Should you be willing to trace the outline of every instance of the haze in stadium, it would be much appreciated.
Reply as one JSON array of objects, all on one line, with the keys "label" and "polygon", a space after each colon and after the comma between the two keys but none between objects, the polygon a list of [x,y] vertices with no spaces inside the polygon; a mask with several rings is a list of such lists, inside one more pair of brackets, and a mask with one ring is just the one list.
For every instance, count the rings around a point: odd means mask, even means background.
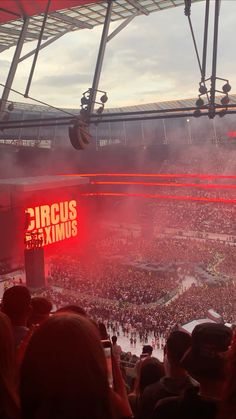
[{"label": "haze in stadium", "polygon": [[[75,0],[0,0],[0,48],[1,84],[7,83],[0,104],[0,419],[236,419],[236,97],[235,44],[236,1],[154,0],[111,0],[105,1]],[[45,18],[44,41],[74,28],[95,26],[92,30],[84,29],[67,34],[40,51],[29,95],[42,102],[29,100],[13,92],[7,97],[16,60],[11,61],[14,50],[7,47],[17,42],[17,34],[26,35],[22,55],[31,50],[40,31],[40,25]],[[110,11],[112,16],[125,17],[129,23],[116,37],[107,43],[104,63],[99,83],[92,83],[100,38],[103,19],[107,24]],[[12,88],[24,93],[30,69],[31,59],[19,64]],[[210,15],[206,73],[202,56],[203,28],[207,29],[207,11],[210,4]],[[200,75],[189,27],[192,22],[200,52]],[[49,15],[30,15],[43,5],[49,8]],[[7,7],[21,19],[6,22]],[[126,23],[117,18],[110,30]],[[57,9],[57,4],[67,4],[67,9]],[[217,46],[218,15],[219,19],[219,41]],[[23,31],[18,30],[23,21]]]}]

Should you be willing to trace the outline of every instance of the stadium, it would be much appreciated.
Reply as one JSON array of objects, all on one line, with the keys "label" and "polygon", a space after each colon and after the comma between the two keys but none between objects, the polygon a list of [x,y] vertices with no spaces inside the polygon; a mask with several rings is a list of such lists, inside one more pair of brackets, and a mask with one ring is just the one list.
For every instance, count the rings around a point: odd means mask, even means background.
[{"label": "stadium", "polygon": [[[236,348],[235,332],[236,318],[236,117],[236,94],[232,93],[228,78],[218,77],[217,66],[219,17],[223,8],[220,0],[119,0],[115,1],[65,0],[32,1],[20,0],[1,1],[0,8],[0,50],[3,55],[8,49],[15,48],[6,81],[1,82],[0,119],[0,295],[1,300],[0,337],[2,346],[0,379],[3,391],[0,403],[3,418],[114,419],[134,418],[139,419],[232,419],[236,417],[234,398],[236,394],[235,372]],[[184,98],[112,107],[108,104],[109,92],[99,89],[106,44],[140,16],[146,19],[176,8],[181,10],[188,22],[200,70],[200,82],[196,79],[196,97]],[[92,84],[85,92],[81,91],[80,108],[47,104],[49,100],[31,96],[30,91],[41,51],[70,33],[93,29],[102,25],[102,31]],[[192,22],[195,3],[199,3],[204,13],[202,62],[197,47]],[[20,63],[32,56],[25,93],[17,83],[16,72]],[[212,48],[212,74],[207,79],[207,57]],[[209,25],[213,36],[213,43],[209,46]],[[23,56],[22,49],[26,43],[28,52]]]}]

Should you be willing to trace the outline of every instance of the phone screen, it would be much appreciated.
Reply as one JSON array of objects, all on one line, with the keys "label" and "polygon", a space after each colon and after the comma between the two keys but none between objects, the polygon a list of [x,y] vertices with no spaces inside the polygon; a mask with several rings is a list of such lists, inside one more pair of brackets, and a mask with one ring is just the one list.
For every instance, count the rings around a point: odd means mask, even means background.
[{"label": "phone screen", "polygon": [[112,348],[111,342],[106,340],[107,341],[102,341],[105,356],[107,365],[108,377],[109,386],[112,388],[114,387],[113,376],[112,361],[111,346]]}]

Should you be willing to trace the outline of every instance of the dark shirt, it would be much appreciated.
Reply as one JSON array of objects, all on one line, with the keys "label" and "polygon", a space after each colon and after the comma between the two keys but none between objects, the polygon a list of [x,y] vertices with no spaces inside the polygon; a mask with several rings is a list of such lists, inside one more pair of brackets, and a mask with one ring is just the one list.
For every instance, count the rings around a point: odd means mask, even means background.
[{"label": "dark shirt", "polygon": [[216,419],[218,412],[218,406],[219,402],[215,399],[205,398],[197,394],[193,394],[176,397],[172,397],[164,399],[159,401],[156,406],[151,419]]},{"label": "dark shirt", "polygon": [[197,394],[199,391],[200,387],[199,383],[189,376],[187,375],[180,378],[175,378],[164,376],[160,381],[149,386],[145,389],[141,398],[140,403],[139,419],[151,419],[153,411],[157,402],[162,399],[167,397],[178,396],[191,387]]},{"label": "dark shirt", "polygon": [[29,329],[27,327],[23,326],[13,326],[13,333],[15,341],[15,345],[17,348],[20,344],[22,342],[29,331]]}]

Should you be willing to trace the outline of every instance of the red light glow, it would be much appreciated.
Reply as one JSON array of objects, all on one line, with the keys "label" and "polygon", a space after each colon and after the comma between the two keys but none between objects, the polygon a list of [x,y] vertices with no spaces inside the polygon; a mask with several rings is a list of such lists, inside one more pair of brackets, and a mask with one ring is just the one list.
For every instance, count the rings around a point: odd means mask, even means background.
[{"label": "red light glow", "polygon": [[81,194],[82,196],[93,197],[132,197],[151,199],[168,200],[190,201],[195,201],[207,203],[217,203],[232,204],[236,204],[236,199],[214,198],[201,197],[183,196],[178,196],[164,195],[154,194],[132,193],[127,193],[107,192],[95,192],[91,193],[85,193]]},{"label": "red light glow", "polygon": [[162,174],[140,173],[83,173],[81,174],[67,174],[68,177],[69,176],[91,177],[149,177],[153,178],[157,177],[162,178],[189,178],[210,179],[236,179],[236,175],[229,175],[207,174],[172,174],[174,173],[168,174]]},{"label": "red light glow", "polygon": [[229,138],[236,138],[236,131],[229,131],[227,134]]},{"label": "red light glow", "polygon": [[122,185],[149,186],[155,186],[174,187],[187,187],[203,189],[236,189],[236,185],[227,185],[213,184],[209,184],[177,183],[173,183],[165,182],[167,183],[161,182],[163,183],[157,182],[145,182],[113,181],[92,181],[91,184],[96,185]]}]

